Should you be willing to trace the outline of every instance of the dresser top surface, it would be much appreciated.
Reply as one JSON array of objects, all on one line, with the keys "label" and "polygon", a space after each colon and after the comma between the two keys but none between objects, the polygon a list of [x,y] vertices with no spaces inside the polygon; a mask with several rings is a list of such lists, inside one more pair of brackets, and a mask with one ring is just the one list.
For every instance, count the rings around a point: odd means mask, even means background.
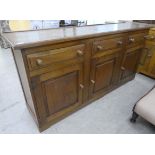
[{"label": "dresser top surface", "polygon": [[10,43],[12,47],[16,49],[20,49],[25,48],[38,46],[60,42],[72,40],[89,38],[101,35],[111,34],[120,32],[124,32],[128,31],[146,29],[148,29],[153,26],[152,25],[141,23],[130,22],[127,22],[123,23],[113,24],[99,25],[95,25],[79,27],[66,27],[51,29],[27,31],[11,32],[7,33],[3,33],[3,37]]}]

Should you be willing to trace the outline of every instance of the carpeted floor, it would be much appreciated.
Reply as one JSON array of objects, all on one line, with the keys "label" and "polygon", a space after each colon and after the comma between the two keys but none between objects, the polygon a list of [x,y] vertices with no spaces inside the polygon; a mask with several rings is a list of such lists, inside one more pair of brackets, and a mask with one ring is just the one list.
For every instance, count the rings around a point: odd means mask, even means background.
[{"label": "carpeted floor", "polygon": [[[150,124],[141,118],[139,118],[135,124],[130,123],[129,119],[130,119],[132,113],[132,109],[136,101],[148,91],[152,88],[155,83],[155,81],[149,78],[139,74],[137,74],[135,79],[122,86],[82,109],[78,111],[66,118],[52,126],[48,129],[41,133],[86,133],[103,134],[107,133],[116,134],[124,133],[129,134],[129,133],[142,134],[148,134],[155,133],[155,127]],[[39,132],[26,107],[25,102],[17,73],[13,59],[10,49],[5,50],[0,49],[0,111],[0,133],[39,133]]]}]

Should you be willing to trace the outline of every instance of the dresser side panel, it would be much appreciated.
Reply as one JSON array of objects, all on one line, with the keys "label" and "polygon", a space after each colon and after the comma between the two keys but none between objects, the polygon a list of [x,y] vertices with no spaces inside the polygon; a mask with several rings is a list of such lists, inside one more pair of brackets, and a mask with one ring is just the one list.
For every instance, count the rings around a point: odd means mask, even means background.
[{"label": "dresser side panel", "polygon": [[16,65],[18,73],[22,87],[24,94],[27,106],[28,106],[28,108],[30,111],[36,123],[38,124],[37,116],[36,111],[34,105],[33,99],[31,93],[29,83],[27,76],[26,71],[24,64],[23,58],[22,55],[21,50],[13,50],[12,48],[12,51]]}]

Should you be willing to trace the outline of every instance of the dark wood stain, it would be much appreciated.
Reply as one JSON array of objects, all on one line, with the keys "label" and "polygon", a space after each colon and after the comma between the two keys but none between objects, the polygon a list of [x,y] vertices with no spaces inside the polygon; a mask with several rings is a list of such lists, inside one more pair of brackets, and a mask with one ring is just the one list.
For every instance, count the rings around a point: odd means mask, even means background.
[{"label": "dark wood stain", "polygon": [[40,44],[36,48],[36,44],[32,47],[23,45],[21,50],[17,50],[13,49],[14,56],[21,81],[27,102],[28,108],[34,113],[33,116],[36,121],[40,131],[44,130],[54,123],[58,121],[95,100],[103,96],[107,93],[134,78],[140,58],[141,52],[144,46],[144,37],[148,32],[148,28],[145,27],[138,30],[132,29],[128,31],[111,34],[105,35],[107,36],[101,34],[96,37],[92,36],[92,38],[73,40],[61,43],[54,43],[44,42],[44,45]]}]

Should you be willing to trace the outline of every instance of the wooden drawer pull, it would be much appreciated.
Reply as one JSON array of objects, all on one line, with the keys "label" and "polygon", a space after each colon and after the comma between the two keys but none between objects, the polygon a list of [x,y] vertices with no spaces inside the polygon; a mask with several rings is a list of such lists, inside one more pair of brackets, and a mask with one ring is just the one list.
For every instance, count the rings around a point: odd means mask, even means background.
[{"label": "wooden drawer pull", "polygon": [[90,83],[95,84],[95,81],[93,80],[90,81],[92,82]]},{"label": "wooden drawer pull", "polygon": [[151,53],[150,55],[149,53],[148,57],[152,57]]},{"label": "wooden drawer pull", "polygon": [[118,41],[117,43],[118,45],[122,45],[123,43],[123,41]]},{"label": "wooden drawer pull", "polygon": [[122,65],[121,70],[123,70],[124,72],[125,69]]},{"label": "wooden drawer pull", "polygon": [[145,38],[144,39],[152,40],[155,39],[155,36],[151,35],[147,35],[143,37]]},{"label": "wooden drawer pull", "polygon": [[40,65],[38,66],[43,65],[43,60],[39,59],[36,60],[37,65]]},{"label": "wooden drawer pull", "polygon": [[77,50],[78,57],[79,56],[83,56],[84,54],[84,52],[80,50]]},{"label": "wooden drawer pull", "polygon": [[97,48],[99,50],[103,50],[103,46],[98,45]]},{"label": "wooden drawer pull", "polygon": [[80,88],[83,89],[84,87],[84,85],[80,84]]},{"label": "wooden drawer pull", "polygon": [[135,39],[134,38],[130,38],[129,40],[131,43],[135,42]]}]

